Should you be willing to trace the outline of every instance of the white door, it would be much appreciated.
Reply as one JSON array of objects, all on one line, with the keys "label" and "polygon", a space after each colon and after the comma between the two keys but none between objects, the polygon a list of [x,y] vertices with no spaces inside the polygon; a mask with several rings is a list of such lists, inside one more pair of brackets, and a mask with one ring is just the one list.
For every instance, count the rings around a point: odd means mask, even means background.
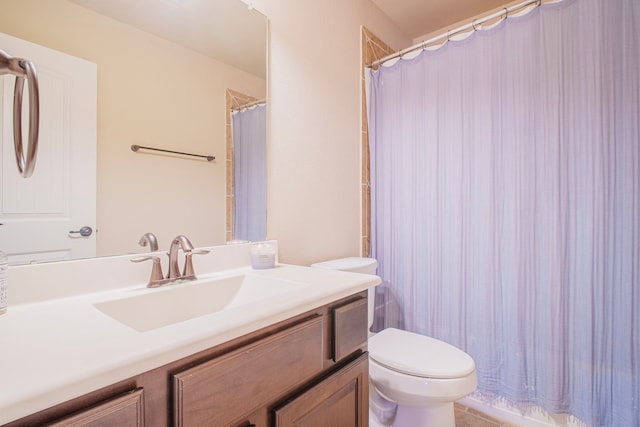
[{"label": "white door", "polygon": [[[96,163],[97,67],[94,63],[0,33],[0,48],[13,57],[28,59],[34,63],[38,74],[40,93],[40,133],[38,155],[33,176],[26,179],[20,176],[17,169],[13,145],[13,96],[15,77],[6,75],[0,77],[0,200],[0,249],[9,255],[9,262],[14,265],[35,262],[80,258],[95,256],[96,240]],[[25,83],[23,121],[23,139],[28,136],[28,85]],[[93,231],[88,237],[74,232],[89,226]]]}]

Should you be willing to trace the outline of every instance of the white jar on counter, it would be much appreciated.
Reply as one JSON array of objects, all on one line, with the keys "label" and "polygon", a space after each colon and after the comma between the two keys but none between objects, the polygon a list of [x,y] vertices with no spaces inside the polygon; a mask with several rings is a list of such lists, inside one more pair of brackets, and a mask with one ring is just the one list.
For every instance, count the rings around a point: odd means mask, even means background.
[{"label": "white jar on counter", "polygon": [[255,269],[267,269],[274,268],[275,264],[276,252],[276,246],[274,242],[261,242],[252,244],[251,250],[252,268]]}]

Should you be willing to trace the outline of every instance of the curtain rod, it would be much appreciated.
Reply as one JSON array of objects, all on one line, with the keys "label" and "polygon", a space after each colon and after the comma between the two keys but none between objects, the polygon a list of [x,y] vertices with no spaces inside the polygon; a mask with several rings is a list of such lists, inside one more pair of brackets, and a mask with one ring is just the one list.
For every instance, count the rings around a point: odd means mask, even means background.
[{"label": "curtain rod", "polygon": [[477,31],[478,26],[499,17],[504,16],[504,20],[512,13],[533,4],[541,5],[543,0],[527,0],[510,7],[505,7],[498,11],[479,19],[474,19],[469,23],[452,30],[446,32],[422,42],[389,55],[366,65],[367,68],[373,68],[381,65],[393,59],[400,58],[406,54],[421,49],[426,49],[428,45],[440,40],[445,39],[449,40],[451,37],[464,32],[470,29]]},{"label": "curtain rod", "polygon": [[234,112],[239,111],[259,105],[264,104],[266,105],[266,99],[262,99],[260,100],[256,100],[243,105],[235,108],[232,108],[231,111]]}]

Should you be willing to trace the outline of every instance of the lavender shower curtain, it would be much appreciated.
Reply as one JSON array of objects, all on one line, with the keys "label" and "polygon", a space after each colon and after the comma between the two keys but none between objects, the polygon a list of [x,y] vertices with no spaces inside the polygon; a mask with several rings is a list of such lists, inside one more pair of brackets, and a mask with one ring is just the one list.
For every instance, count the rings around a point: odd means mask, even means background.
[{"label": "lavender shower curtain", "polygon": [[234,239],[240,240],[261,241],[266,238],[266,114],[267,106],[263,104],[232,113],[232,121],[234,177]]},{"label": "lavender shower curtain", "polygon": [[404,328],[450,342],[468,352],[476,361],[480,391],[485,396],[507,400],[525,409],[534,405],[553,413],[570,414],[592,426],[640,426],[640,0],[566,0],[541,6],[521,17],[510,17],[490,30],[477,31],[469,38],[371,72],[369,121],[372,177],[372,254],[379,262],[378,273],[402,307]]}]

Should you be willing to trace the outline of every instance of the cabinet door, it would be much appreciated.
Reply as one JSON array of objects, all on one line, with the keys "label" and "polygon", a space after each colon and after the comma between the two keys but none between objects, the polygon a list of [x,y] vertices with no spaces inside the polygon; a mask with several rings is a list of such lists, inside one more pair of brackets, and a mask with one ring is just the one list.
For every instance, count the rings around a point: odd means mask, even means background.
[{"label": "cabinet door", "polygon": [[360,357],[289,402],[275,410],[275,427],[368,427],[368,353],[364,353]]},{"label": "cabinet door", "polygon": [[332,333],[332,358],[336,362],[350,355],[367,345],[368,333],[368,302],[367,298],[362,298],[332,309],[333,324]]},{"label": "cabinet door", "polygon": [[144,426],[144,410],[143,389],[138,389],[133,391],[106,401],[102,403],[82,411],[46,426],[52,427],[110,427],[114,426],[123,427],[140,427]]},{"label": "cabinet door", "polygon": [[323,317],[315,317],[299,324],[217,358],[173,375],[175,426],[180,427],[223,426],[248,425],[255,422],[245,418],[285,393],[296,388],[322,371],[323,327]]}]

